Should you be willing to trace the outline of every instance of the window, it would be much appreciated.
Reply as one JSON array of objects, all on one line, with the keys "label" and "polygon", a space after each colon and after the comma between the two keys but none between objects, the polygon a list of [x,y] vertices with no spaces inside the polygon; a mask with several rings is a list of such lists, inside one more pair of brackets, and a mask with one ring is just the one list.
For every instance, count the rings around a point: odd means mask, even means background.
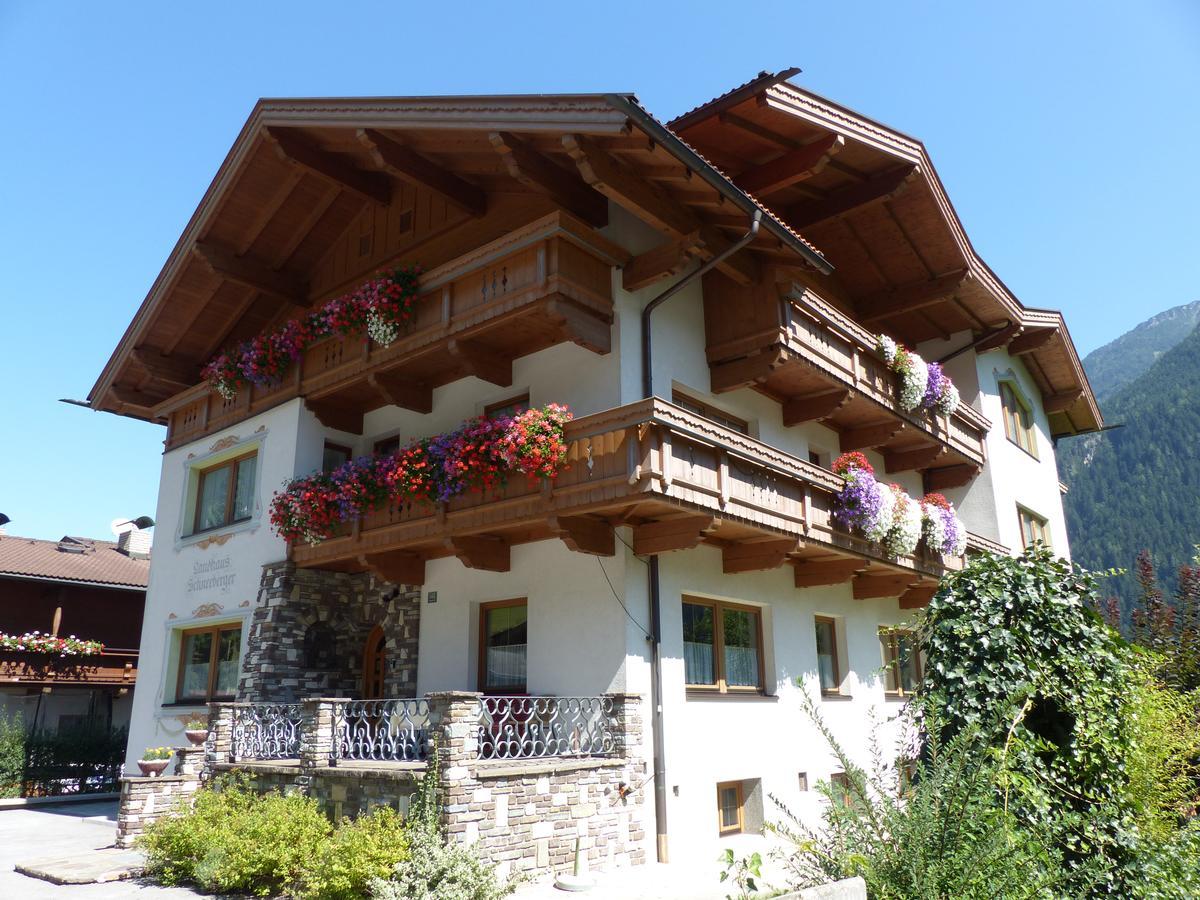
[{"label": "window", "polygon": [[198,471],[198,476],[193,534],[251,519],[254,508],[254,493],[257,450]]},{"label": "window", "polygon": [[398,434],[376,440],[373,446],[374,455],[381,456],[389,455],[397,452],[400,448],[400,438]]},{"label": "window", "polygon": [[241,642],[241,624],[226,624],[182,631],[176,697],[176,702],[190,702],[203,703],[215,700],[231,700],[236,693]]},{"label": "window", "polygon": [[1006,435],[1008,439],[1036,458],[1037,454],[1037,444],[1031,408],[1017,392],[1011,382],[1000,382],[1000,390]]},{"label": "window", "polygon": [[524,693],[526,689],[527,667],[527,600],[520,599],[483,604],[480,609],[480,636],[479,689],[486,693]]},{"label": "window", "polygon": [[1046,519],[1018,505],[1018,516],[1022,542],[1027,547],[1038,541],[1042,542],[1047,546],[1051,546],[1049,527]]},{"label": "window", "polygon": [[837,645],[837,632],[836,621],[830,617],[816,616],[815,621],[816,640],[818,663],[818,672],[822,694],[834,695],[839,694],[842,677]]},{"label": "window", "polygon": [[888,694],[903,696],[910,694],[919,686],[922,679],[922,669],[919,649],[914,631],[892,628],[879,628],[879,635],[885,671],[885,689]]},{"label": "window", "polygon": [[721,693],[736,692],[761,692],[763,688],[761,617],[757,609],[712,601],[689,598],[682,603],[685,674],[685,681],[689,688],[714,690]]},{"label": "window", "polygon": [[322,471],[328,473],[339,467],[351,459],[353,451],[348,447],[325,441],[323,450],[322,465]]},{"label": "window", "polygon": [[672,395],[672,400],[674,404],[690,412],[697,414],[725,427],[742,434],[750,435],[749,422],[686,394],[674,388]]},{"label": "window", "polygon": [[852,804],[852,795],[850,789],[850,782],[846,773],[842,772],[837,772],[830,775],[830,781],[835,789],[835,793],[839,798],[842,805],[849,808]]},{"label": "window", "polygon": [[530,398],[528,392],[521,395],[486,405],[484,409],[484,415],[490,417],[515,416],[522,412],[527,411],[530,407]]},{"label": "window", "polygon": [[805,792],[809,790],[808,772],[798,772],[798,786],[800,791]]},{"label": "window", "polygon": [[742,786],[740,782],[726,782],[717,785],[718,818],[719,830],[720,835],[741,833],[744,827],[743,800]]}]

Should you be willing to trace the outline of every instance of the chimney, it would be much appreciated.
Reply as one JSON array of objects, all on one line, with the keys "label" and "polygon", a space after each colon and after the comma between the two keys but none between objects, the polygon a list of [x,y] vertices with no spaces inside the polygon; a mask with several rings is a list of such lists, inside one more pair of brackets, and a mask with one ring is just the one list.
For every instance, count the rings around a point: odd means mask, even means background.
[{"label": "chimney", "polygon": [[131,558],[136,559],[150,559],[152,538],[149,531],[135,528],[118,534],[117,548]]}]

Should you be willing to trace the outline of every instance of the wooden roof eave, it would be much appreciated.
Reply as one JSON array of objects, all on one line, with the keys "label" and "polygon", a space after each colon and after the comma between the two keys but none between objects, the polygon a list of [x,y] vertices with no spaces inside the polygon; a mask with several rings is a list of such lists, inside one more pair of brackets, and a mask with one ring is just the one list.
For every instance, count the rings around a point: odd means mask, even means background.
[{"label": "wooden roof eave", "polygon": [[243,165],[255,150],[260,134],[269,126],[424,128],[539,131],[572,131],[593,134],[621,134],[628,129],[627,115],[611,106],[611,95],[522,96],[518,97],[477,97],[261,100],[254,107],[163,266],[87,397],[93,408],[126,414],[123,404],[108,395],[130,355],[152,323],[153,315],[193,256],[191,251],[219,211],[224,197],[238,179]]}]

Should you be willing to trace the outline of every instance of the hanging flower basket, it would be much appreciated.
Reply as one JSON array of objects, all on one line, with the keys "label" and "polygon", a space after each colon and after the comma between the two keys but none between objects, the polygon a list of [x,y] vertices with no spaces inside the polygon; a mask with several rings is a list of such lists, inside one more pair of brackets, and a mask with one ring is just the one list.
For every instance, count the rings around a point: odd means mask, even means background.
[{"label": "hanging flower basket", "polygon": [[898,401],[902,411],[909,412],[919,409],[932,410],[944,415],[951,415],[960,403],[958,391],[939,363],[926,363],[919,354],[900,345],[893,338],[880,334],[877,339],[876,349],[888,366],[898,377]]},{"label": "hanging flower basket", "polygon": [[103,652],[104,646],[100,641],[78,639],[73,635],[66,637],[60,637],[35,631],[18,635],[0,633],[0,650],[47,654],[56,654],[63,657],[69,657],[97,655]]},{"label": "hanging flower basket", "polygon": [[843,487],[835,498],[833,513],[835,521],[848,530],[856,530],[869,540],[880,545],[886,555],[896,557],[913,555],[923,538],[927,549],[942,556],[961,556],[965,551],[966,531],[950,503],[940,494],[929,494],[920,501],[915,500],[897,484],[883,485],[874,478],[874,470],[864,454],[856,451],[844,454],[834,461],[831,469],[843,478]]},{"label": "hanging flower basket", "polygon": [[250,385],[265,385],[279,382],[288,370],[312,344],[332,335],[365,332],[377,343],[387,347],[397,339],[413,318],[413,308],[419,289],[419,267],[398,267],[365,283],[350,293],[331,300],[301,319],[290,320],[272,332],[260,334],[210,361],[202,373],[215,391],[227,400],[233,399],[240,388]]},{"label": "hanging flower basket", "polygon": [[352,459],[328,473],[317,473],[293,480],[272,497],[270,515],[274,530],[290,543],[300,539],[315,544],[332,536],[340,524],[395,502],[444,502],[470,491],[481,491],[503,484],[511,474],[520,474],[534,480],[555,478],[563,465],[567,449],[563,430],[572,417],[568,407],[552,403],[544,408],[528,410],[514,416],[476,417],[455,431],[419,440],[390,455]]}]

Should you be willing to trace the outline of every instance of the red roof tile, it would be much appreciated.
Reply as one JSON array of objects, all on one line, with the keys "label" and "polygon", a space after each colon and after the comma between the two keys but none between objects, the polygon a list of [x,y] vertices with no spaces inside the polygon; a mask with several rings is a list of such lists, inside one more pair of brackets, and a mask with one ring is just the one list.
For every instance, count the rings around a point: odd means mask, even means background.
[{"label": "red roof tile", "polygon": [[[8,575],[62,581],[75,581],[117,586],[145,588],[148,583],[150,561],[146,559],[134,559],[119,551],[113,542],[66,536],[60,541],[48,541],[8,535],[0,535],[0,577]],[[77,552],[61,549],[64,547],[74,548]]]}]

